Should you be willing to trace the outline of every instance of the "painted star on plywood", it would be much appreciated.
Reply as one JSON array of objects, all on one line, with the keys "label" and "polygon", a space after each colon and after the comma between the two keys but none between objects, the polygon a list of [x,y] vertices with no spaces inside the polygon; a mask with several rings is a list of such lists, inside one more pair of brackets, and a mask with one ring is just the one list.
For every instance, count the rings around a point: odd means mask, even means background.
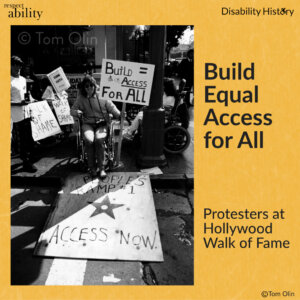
[{"label": "painted star on plywood", "polygon": [[113,209],[123,206],[125,205],[123,204],[115,204],[111,203],[109,198],[107,194],[106,196],[102,202],[100,203],[92,203],[92,205],[96,207],[96,209],[90,217],[103,213],[105,213],[112,218],[115,219],[114,212],[113,214]]}]

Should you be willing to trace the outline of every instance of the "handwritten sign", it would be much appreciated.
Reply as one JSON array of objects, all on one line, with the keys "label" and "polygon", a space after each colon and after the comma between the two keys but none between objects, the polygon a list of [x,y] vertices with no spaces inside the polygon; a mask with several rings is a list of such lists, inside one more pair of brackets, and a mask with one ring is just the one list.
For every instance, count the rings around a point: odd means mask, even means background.
[{"label": "handwritten sign", "polygon": [[68,90],[67,89],[68,97],[69,102],[70,100],[70,105],[74,105],[72,104],[76,101],[78,94],[78,85],[82,80],[84,76],[83,74],[67,74],[67,77],[70,83],[70,86]]},{"label": "handwritten sign", "polygon": [[43,256],[66,257],[93,259],[152,261],[163,261],[163,257],[150,180],[148,175],[139,175],[135,173],[111,173],[104,180],[96,179],[91,181],[90,177],[81,175],[69,176],[62,193],[59,197],[56,208],[52,213],[44,231],[40,237],[35,250],[35,254]]},{"label": "handwritten sign", "polygon": [[72,116],[70,114],[70,107],[68,101],[69,100],[63,99],[59,100],[56,100],[52,101],[53,106],[58,120],[59,124],[62,125],[74,124],[74,120]]},{"label": "handwritten sign", "polygon": [[34,141],[37,141],[62,132],[61,131],[60,127],[54,115],[47,102],[48,101],[41,101],[39,102],[32,103],[28,105],[31,118],[31,124],[32,134]]},{"label": "handwritten sign", "polygon": [[52,85],[58,94],[59,93],[63,91],[66,90],[70,87],[70,84],[62,68],[60,67],[59,67],[47,75]]},{"label": "handwritten sign", "polygon": [[149,103],[155,66],[150,64],[145,64],[123,61],[103,59],[101,72],[100,93],[100,97],[104,99],[121,102],[142,105],[149,105]]}]

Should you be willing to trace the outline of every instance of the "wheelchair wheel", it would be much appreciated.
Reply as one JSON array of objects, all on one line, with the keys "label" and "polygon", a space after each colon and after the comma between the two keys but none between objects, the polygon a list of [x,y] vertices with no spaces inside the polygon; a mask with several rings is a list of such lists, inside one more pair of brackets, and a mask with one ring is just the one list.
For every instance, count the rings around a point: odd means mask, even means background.
[{"label": "wheelchair wheel", "polygon": [[187,149],[190,143],[191,139],[189,132],[184,128],[180,126],[176,125],[171,125],[165,129],[164,136],[164,149],[167,153],[176,154],[182,153],[183,151]]}]

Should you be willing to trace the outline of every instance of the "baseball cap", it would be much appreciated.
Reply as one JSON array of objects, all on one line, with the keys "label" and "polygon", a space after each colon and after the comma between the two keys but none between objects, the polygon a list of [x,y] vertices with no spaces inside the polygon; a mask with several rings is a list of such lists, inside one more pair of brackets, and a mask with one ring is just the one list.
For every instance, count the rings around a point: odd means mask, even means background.
[{"label": "baseball cap", "polygon": [[12,56],[11,59],[11,64],[14,65],[23,65],[24,63],[20,57],[16,56]]}]

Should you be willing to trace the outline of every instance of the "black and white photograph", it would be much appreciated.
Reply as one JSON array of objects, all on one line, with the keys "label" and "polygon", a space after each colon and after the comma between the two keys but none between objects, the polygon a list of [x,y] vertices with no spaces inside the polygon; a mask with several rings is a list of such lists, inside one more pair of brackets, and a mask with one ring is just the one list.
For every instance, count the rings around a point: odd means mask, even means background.
[{"label": "black and white photograph", "polygon": [[159,26],[143,25],[122,26],[102,25],[11,25],[11,32],[11,276],[11,285],[81,286],[86,285],[194,285],[194,25]]}]

